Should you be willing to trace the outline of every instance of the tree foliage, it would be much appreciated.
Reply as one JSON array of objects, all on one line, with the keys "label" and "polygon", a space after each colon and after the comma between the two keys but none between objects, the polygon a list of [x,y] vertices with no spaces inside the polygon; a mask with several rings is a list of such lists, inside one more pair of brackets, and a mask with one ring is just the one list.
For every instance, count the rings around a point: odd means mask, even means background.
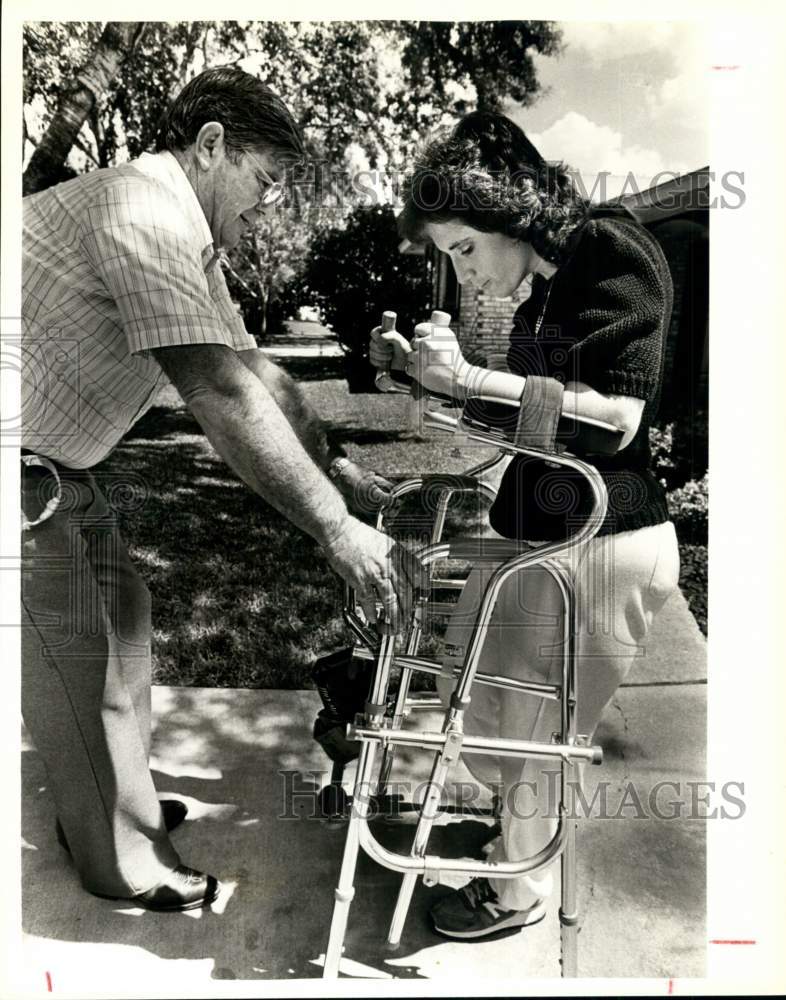
[{"label": "tree foliage", "polygon": [[312,230],[308,220],[301,217],[289,206],[257,223],[253,230],[247,233],[225,262],[225,273],[233,300],[240,305],[248,331],[262,341],[268,333],[278,333],[286,309],[294,310],[292,291],[305,262]]},{"label": "tree foliage", "polygon": [[504,21],[448,22],[421,21],[399,22],[396,28],[403,41],[402,60],[410,93],[417,101],[460,114],[472,109],[471,105],[480,110],[500,110],[504,100],[511,100],[528,106],[539,93],[540,85],[537,79],[533,57],[535,53],[547,56],[557,55],[561,49],[561,31],[552,21]]},{"label": "tree foliage", "polygon": [[[561,31],[551,22],[529,21],[472,22],[384,21],[275,22],[255,21],[194,21],[190,22],[150,22],[131,59],[124,63],[108,85],[80,138],[91,166],[110,164],[150,148],[163,110],[180,88],[205,66],[235,63],[257,74],[286,99],[316,154],[338,161],[349,143],[360,145],[374,167],[380,155],[387,161],[445,114],[464,113],[470,106],[497,107],[506,99],[528,104],[540,91],[532,55],[554,55],[561,50]],[[44,127],[55,113],[62,89],[95,48],[105,27],[99,22],[35,22],[24,25],[25,80],[24,95],[28,114],[36,101]]]}]

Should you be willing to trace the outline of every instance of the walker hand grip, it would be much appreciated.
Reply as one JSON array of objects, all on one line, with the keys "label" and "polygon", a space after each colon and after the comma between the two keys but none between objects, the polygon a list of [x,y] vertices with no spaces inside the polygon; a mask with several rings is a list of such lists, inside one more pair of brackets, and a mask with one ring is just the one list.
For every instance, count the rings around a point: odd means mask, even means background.
[{"label": "walker hand grip", "polygon": [[[397,371],[394,377],[390,362],[388,362],[387,366],[378,372],[375,378],[375,385],[382,392],[402,393],[409,394],[414,380],[402,371]],[[381,329],[383,333],[394,331],[397,317],[394,311],[385,311],[382,315]]]},{"label": "walker hand grip", "polygon": [[[424,395],[429,395],[441,401],[453,401],[452,397],[423,390],[416,380],[401,370],[392,370],[389,362],[385,369],[379,371],[375,378],[375,385],[381,392],[405,393],[412,394],[416,398],[420,398]],[[429,322],[430,326],[449,327],[452,317],[446,312],[439,310],[432,310]],[[389,333],[394,331],[397,317],[394,311],[385,311],[382,315],[381,329],[383,333]],[[420,339],[416,332],[415,340],[422,339],[423,334]]]},{"label": "walker hand grip", "polygon": [[[618,452],[625,431],[603,421],[563,413],[558,421],[556,441],[572,452],[584,455],[612,455]],[[511,400],[473,396],[466,400],[460,422],[466,427],[494,434],[507,441],[514,442],[518,419],[519,403]]]}]

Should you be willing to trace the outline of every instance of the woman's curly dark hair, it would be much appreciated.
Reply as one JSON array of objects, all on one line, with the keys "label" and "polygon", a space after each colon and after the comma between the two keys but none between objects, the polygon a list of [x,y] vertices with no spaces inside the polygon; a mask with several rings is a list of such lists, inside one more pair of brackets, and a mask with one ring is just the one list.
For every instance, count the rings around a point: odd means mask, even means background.
[{"label": "woman's curly dark hair", "polygon": [[418,156],[404,187],[404,209],[398,220],[402,236],[414,242],[424,242],[424,228],[428,223],[461,222],[481,232],[498,232],[530,244],[544,260],[559,266],[565,258],[571,234],[587,219],[588,202],[578,193],[565,164],[548,164],[518,126],[503,115],[487,112],[474,112],[462,118],[451,131],[432,138]]}]

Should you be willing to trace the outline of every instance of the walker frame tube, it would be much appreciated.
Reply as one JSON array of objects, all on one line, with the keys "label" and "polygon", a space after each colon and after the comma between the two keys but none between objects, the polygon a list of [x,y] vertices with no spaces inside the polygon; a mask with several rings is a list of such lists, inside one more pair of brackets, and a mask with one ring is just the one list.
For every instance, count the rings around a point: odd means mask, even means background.
[{"label": "walker frame tube", "polygon": [[[380,642],[354,610],[354,593],[347,587],[345,618],[361,643],[372,649],[378,646],[377,665],[363,725],[352,727],[350,735],[362,742],[347,836],[324,967],[324,978],[336,978],[354,887],[354,876],[359,848],[384,866],[404,873],[387,941],[398,944],[414,888],[419,875],[432,885],[440,871],[511,878],[546,867],[556,856],[561,856],[562,881],[560,915],[562,976],[576,976],[578,923],[575,868],[576,859],[572,777],[576,760],[600,763],[603,754],[598,747],[586,747],[576,733],[576,640],[578,617],[573,582],[566,570],[552,558],[593,538],[605,517],[607,498],[604,484],[594,467],[570,455],[546,453],[509,444],[445,415],[425,414],[432,425],[460,427],[469,437],[513,453],[542,458],[579,471],[590,484],[594,506],[583,527],[571,538],[520,552],[494,570],[486,586],[461,667],[453,671],[459,677],[440,733],[411,733],[400,730],[412,671],[442,672],[440,665],[416,657],[422,626],[423,600],[416,608],[405,655],[396,657],[394,636],[383,636]],[[446,777],[461,752],[561,760],[559,817],[556,830],[548,845],[527,859],[499,862],[427,856],[427,840],[439,810]],[[564,611],[561,685],[538,684],[478,673],[479,660],[499,592],[510,575],[541,564],[560,587]],[[378,790],[386,786],[395,744],[437,749],[409,856],[388,851],[375,839],[368,825],[370,782],[378,743],[384,748]],[[463,735],[463,717],[475,681],[561,702],[559,743],[497,739]],[[449,500],[453,493],[466,491],[466,476],[448,483],[438,503],[431,544],[418,554],[425,566],[445,557],[497,562],[505,547],[477,540],[440,541]],[[386,724],[384,710],[392,667],[401,666],[402,676],[391,726]],[[400,485],[393,492],[392,502],[424,485],[423,476]],[[493,496],[493,488],[477,481],[472,487]],[[494,466],[499,458],[471,470],[478,474]]]}]

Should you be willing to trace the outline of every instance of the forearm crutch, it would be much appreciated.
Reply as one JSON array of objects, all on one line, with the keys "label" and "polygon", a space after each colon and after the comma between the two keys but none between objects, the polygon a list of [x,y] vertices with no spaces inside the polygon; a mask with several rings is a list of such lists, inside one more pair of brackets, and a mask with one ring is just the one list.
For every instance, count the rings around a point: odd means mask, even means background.
[{"label": "forearm crutch", "polygon": [[[576,894],[575,821],[571,820],[573,800],[573,772],[576,762],[601,763],[603,753],[576,732],[576,604],[572,579],[554,559],[569,547],[585,544],[597,533],[605,515],[607,499],[604,484],[592,465],[564,453],[547,453],[548,460],[578,472],[588,481],[594,501],[585,524],[569,539],[532,548],[509,542],[471,539],[432,543],[418,554],[426,566],[445,558],[494,563],[508,559],[495,569],[485,589],[462,666],[456,669],[457,681],[440,733],[421,733],[400,730],[399,700],[392,720],[385,718],[384,709],[393,666],[412,672],[441,673],[441,666],[409,652],[396,656],[393,638],[385,636],[379,646],[376,671],[366,710],[349,732],[361,745],[347,837],[324,968],[324,978],[336,977],[351,902],[357,855],[361,848],[381,864],[404,875],[388,936],[390,946],[398,945],[417,878],[422,876],[427,884],[434,884],[441,872],[512,878],[540,870],[561,856],[562,890],[560,911],[562,975],[576,976],[578,916]],[[445,858],[427,855],[428,836],[437,816],[447,775],[461,752],[536,759],[559,759],[561,763],[560,797],[557,829],[550,843],[530,858],[501,862]],[[558,583],[564,604],[562,682],[553,685],[480,674],[476,669],[500,588],[511,575],[542,565]],[[410,855],[393,853],[377,841],[367,824],[377,746],[389,751],[396,746],[420,747],[435,754]],[[489,684],[515,693],[560,701],[560,730],[552,743],[471,736],[463,732],[463,719],[473,683]],[[513,444],[466,409],[461,420],[452,422],[477,442],[499,445],[504,451],[544,458],[544,453]],[[420,601],[413,614],[413,632],[421,629],[425,601]],[[591,431],[598,434],[603,428],[597,424]]]}]

